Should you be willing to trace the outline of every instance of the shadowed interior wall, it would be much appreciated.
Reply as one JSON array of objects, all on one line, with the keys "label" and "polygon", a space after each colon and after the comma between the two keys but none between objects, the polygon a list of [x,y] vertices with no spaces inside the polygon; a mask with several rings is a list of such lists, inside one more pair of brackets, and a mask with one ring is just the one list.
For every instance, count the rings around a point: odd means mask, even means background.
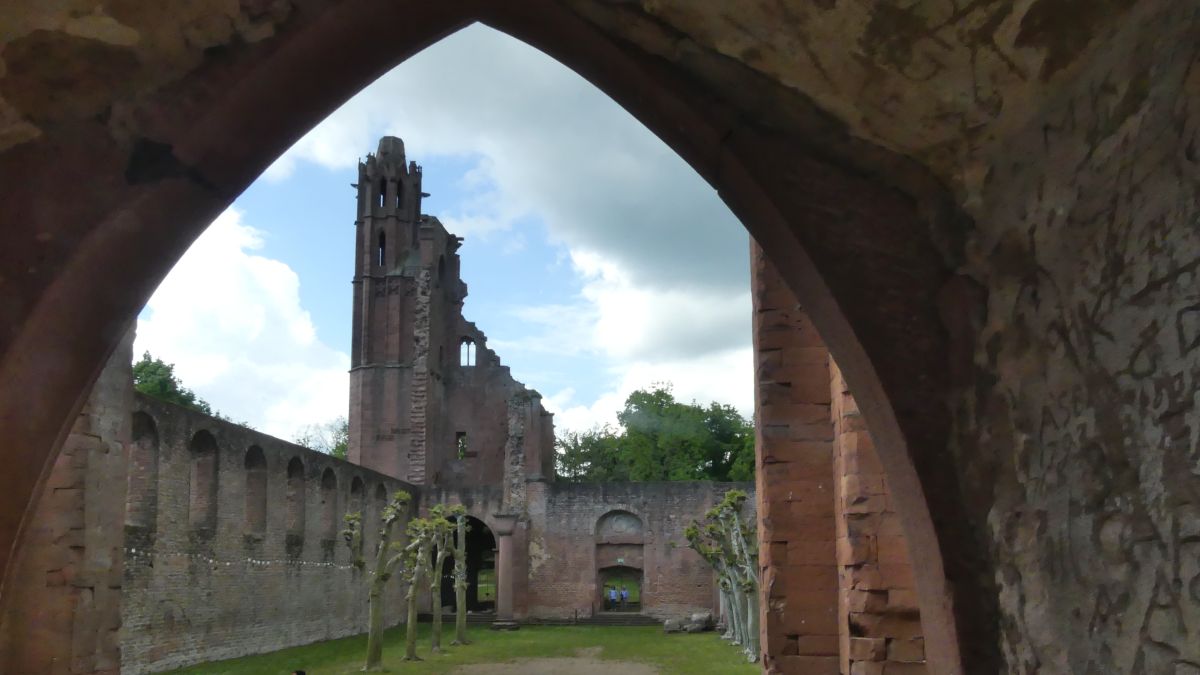
[{"label": "shadowed interior wall", "polygon": [[[37,506],[37,526],[18,560],[17,578],[6,601],[0,635],[0,672],[12,675],[115,675],[121,671],[120,631],[124,565],[123,534],[126,518],[126,452],[134,450],[140,462],[136,480],[140,485],[154,476],[153,429],[140,428],[139,446],[130,449],[133,388],[131,372],[133,334],[131,330],[113,353],[76,420],[47,481],[47,488]],[[132,514],[136,518],[146,520],[153,516],[154,501],[148,501]]]}]

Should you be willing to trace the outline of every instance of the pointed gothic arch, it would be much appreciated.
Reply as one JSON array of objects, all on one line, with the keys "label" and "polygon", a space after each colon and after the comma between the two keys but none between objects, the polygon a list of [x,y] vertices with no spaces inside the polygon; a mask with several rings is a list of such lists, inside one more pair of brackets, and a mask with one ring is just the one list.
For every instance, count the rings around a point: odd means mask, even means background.
[{"label": "pointed gothic arch", "polygon": [[[111,188],[77,205],[95,236],[73,238],[79,246],[50,269],[56,284],[31,282],[26,293],[39,301],[20,304],[14,319],[21,322],[5,359],[0,418],[12,420],[13,488],[4,495],[0,550],[5,565],[23,513],[89,382],[118,337],[113,327],[134,316],[155,282],[215,213],[303,131],[373,77],[448,32],[478,19],[536,46],[591,80],[656,132],[718,190],[777,263],[835,353],[874,432],[912,547],[928,552],[917,573],[932,662],[958,663],[954,608],[964,615],[958,626],[985,661],[995,660],[995,620],[981,599],[990,596],[986,578],[970,565],[990,560],[968,526],[954,468],[944,462],[949,422],[944,411],[931,409],[928,402],[945,400],[945,335],[934,300],[947,272],[917,204],[879,173],[905,158],[887,156],[866,166],[841,145],[859,149],[807,102],[785,99],[763,111],[759,73],[721,70],[735,67],[723,61],[702,65],[741,85],[719,93],[672,61],[610,38],[603,30],[612,16],[584,17],[554,3],[396,3],[369,14],[356,2],[315,8],[284,30],[271,50],[231,49],[226,68],[198,70],[179,82],[170,97],[145,97],[146,104],[158,106],[156,139],[114,145],[112,161],[93,162],[101,144],[66,149],[72,156],[54,158],[63,166],[113,165]],[[884,223],[905,244],[889,249],[889,269],[856,264],[856,251],[830,243],[839,238],[824,214],[841,211],[849,194],[860,208],[835,225],[843,231],[866,231],[871,223]],[[52,346],[65,352],[69,344],[79,363],[47,373],[37,357]],[[50,232],[58,211],[41,216],[23,202],[10,212],[46,219],[23,229]],[[58,147],[51,142],[21,150],[26,163]],[[181,185],[156,173],[167,164],[190,178]],[[50,403],[23,417],[30,392]],[[150,225],[169,215],[179,226],[155,231]],[[97,269],[122,271],[103,280],[88,272]],[[949,564],[956,588],[948,587],[942,564]],[[904,286],[888,287],[890,269]],[[875,158],[887,151],[869,147],[863,154]],[[939,513],[938,530],[929,515],[932,507]],[[327,53],[344,53],[345,59],[324,59]],[[874,302],[886,290],[889,304]],[[770,117],[772,124],[745,122]]]}]

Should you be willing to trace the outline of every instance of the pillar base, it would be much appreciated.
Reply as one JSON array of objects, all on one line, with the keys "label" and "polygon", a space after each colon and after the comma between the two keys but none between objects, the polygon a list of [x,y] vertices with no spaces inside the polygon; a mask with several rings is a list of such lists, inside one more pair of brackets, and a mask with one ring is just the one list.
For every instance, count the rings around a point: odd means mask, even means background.
[{"label": "pillar base", "polygon": [[520,626],[518,622],[511,620],[496,620],[491,623],[490,626],[492,630],[504,630],[508,631],[519,630]]}]

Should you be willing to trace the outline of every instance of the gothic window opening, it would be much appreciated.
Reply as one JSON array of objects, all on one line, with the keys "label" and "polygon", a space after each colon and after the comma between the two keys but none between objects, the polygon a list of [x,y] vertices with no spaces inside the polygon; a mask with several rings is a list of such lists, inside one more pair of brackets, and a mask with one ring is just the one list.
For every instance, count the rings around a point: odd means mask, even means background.
[{"label": "gothic window opening", "polygon": [[401,208],[403,203],[403,183],[399,182],[398,181],[395,196],[395,206],[398,211]]},{"label": "gothic window opening", "polygon": [[378,235],[377,254],[377,266],[382,268],[385,264],[386,244],[386,240],[384,232],[380,231]]},{"label": "gothic window opening", "polygon": [[386,203],[386,193],[387,183],[386,179],[381,179],[379,189],[378,200],[378,204],[380,208],[385,207]]},{"label": "gothic window opening", "polygon": [[470,367],[476,365],[476,344],[469,338],[464,338],[460,345],[460,365]]},{"label": "gothic window opening", "polygon": [[467,433],[462,431],[456,433],[456,444],[457,458],[461,460],[466,458],[470,455],[468,448]]},{"label": "gothic window opening", "polygon": [[252,534],[263,534],[266,528],[267,512],[267,463],[262,449],[257,446],[251,446],[247,451],[244,462],[246,486],[245,491],[245,507],[244,522],[246,532]]}]

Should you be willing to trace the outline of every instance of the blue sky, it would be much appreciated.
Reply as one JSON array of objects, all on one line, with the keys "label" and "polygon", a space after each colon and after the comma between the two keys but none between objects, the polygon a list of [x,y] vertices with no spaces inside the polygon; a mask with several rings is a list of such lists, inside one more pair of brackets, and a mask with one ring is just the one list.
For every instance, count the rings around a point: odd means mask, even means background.
[{"label": "blue sky", "polygon": [[182,379],[219,410],[278,436],[293,437],[301,426],[346,414],[348,361],[356,163],[387,133],[404,138],[408,156],[424,167],[425,212],[439,217],[450,231],[465,237],[461,266],[470,290],[465,309],[517,378],[544,394],[560,428],[581,429],[612,421],[629,390],[656,382],[672,382],[680,399],[731,403],[748,415],[752,406],[747,234],[711,189],[665,145],[602,93],[561,65],[526,45],[482,26],[472,26],[428,48],[362,91],[293,146],[208,229],[164,282],[141,315],[137,347],[175,363]]}]

